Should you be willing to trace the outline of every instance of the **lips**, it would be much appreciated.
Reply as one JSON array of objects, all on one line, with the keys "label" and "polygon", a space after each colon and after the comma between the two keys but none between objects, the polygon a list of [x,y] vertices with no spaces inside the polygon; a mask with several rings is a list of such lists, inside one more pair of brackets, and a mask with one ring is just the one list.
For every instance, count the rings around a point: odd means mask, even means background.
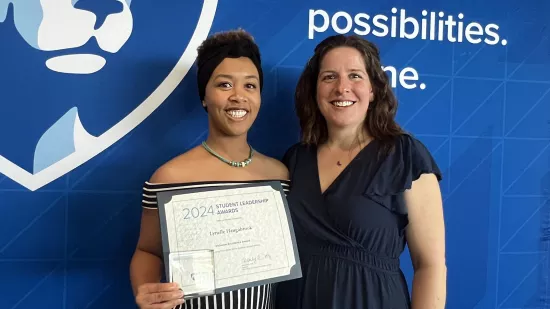
[{"label": "lips", "polygon": [[230,117],[234,119],[241,119],[245,117],[248,113],[249,112],[247,109],[241,108],[230,108],[225,110],[226,114]]},{"label": "lips", "polygon": [[336,107],[347,107],[351,106],[356,103],[356,101],[346,100],[334,100],[329,102]]}]

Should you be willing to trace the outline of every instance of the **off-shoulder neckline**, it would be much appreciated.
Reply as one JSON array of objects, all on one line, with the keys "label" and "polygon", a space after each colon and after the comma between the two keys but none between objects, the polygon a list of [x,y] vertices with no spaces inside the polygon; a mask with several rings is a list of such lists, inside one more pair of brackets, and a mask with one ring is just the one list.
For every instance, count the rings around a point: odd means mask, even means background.
[{"label": "off-shoulder neckline", "polygon": [[291,181],[288,179],[258,179],[256,180],[240,180],[242,181],[234,180],[220,180],[204,181],[182,182],[155,182],[145,181],[145,186],[179,186],[200,185],[223,184],[248,184],[252,183],[271,182],[280,182],[284,184],[289,184]]}]

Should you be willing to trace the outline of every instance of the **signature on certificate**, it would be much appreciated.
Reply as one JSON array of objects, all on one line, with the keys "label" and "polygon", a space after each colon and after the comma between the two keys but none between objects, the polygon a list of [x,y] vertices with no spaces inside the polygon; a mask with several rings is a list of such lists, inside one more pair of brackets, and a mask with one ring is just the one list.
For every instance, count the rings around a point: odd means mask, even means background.
[{"label": "signature on certificate", "polygon": [[259,254],[252,256],[248,257],[244,257],[242,260],[243,266],[249,266],[257,264],[259,262],[272,259],[271,255],[268,253],[259,253]]}]

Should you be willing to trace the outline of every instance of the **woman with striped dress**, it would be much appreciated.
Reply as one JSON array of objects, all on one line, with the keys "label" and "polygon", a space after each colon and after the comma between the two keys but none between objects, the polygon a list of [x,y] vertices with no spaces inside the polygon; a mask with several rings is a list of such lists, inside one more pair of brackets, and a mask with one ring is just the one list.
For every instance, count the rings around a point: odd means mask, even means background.
[{"label": "woman with striped dress", "polygon": [[223,186],[271,180],[280,181],[286,193],[289,189],[288,171],[282,163],[255,151],[247,142],[247,132],[256,119],[261,103],[261,92],[263,80],[259,50],[252,37],[242,30],[217,33],[210,37],[199,47],[197,60],[198,70],[197,79],[200,99],[208,115],[209,130],[207,139],[201,144],[170,160],[158,168],[144,185],[143,189],[141,229],[138,244],[130,265],[130,277],[137,305],[142,309],[167,309],[172,308],[265,309],[272,308],[274,297],[271,284],[263,285],[183,301],[183,291],[175,284],[161,282],[163,272],[162,243],[156,197],[158,191],[207,186]]}]

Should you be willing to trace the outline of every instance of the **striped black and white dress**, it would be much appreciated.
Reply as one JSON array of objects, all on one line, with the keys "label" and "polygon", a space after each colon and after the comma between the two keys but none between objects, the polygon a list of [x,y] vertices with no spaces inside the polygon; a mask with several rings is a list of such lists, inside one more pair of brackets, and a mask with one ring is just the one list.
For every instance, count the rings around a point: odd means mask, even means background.
[{"label": "striped black and white dress", "polygon": [[[269,309],[273,308],[274,297],[271,284],[267,284],[214,295],[201,297],[187,300],[184,304],[178,306],[174,309],[196,309],[200,308],[213,309]],[[257,181],[246,181],[242,182],[232,181],[219,182],[221,181],[204,182],[182,183],[172,183],[170,184],[145,182],[143,189],[142,207],[149,209],[157,209],[156,194],[159,191],[218,186],[225,186],[255,183],[266,180],[259,180]],[[285,193],[288,194],[290,187],[290,182],[286,180],[276,180],[280,182]]]}]

